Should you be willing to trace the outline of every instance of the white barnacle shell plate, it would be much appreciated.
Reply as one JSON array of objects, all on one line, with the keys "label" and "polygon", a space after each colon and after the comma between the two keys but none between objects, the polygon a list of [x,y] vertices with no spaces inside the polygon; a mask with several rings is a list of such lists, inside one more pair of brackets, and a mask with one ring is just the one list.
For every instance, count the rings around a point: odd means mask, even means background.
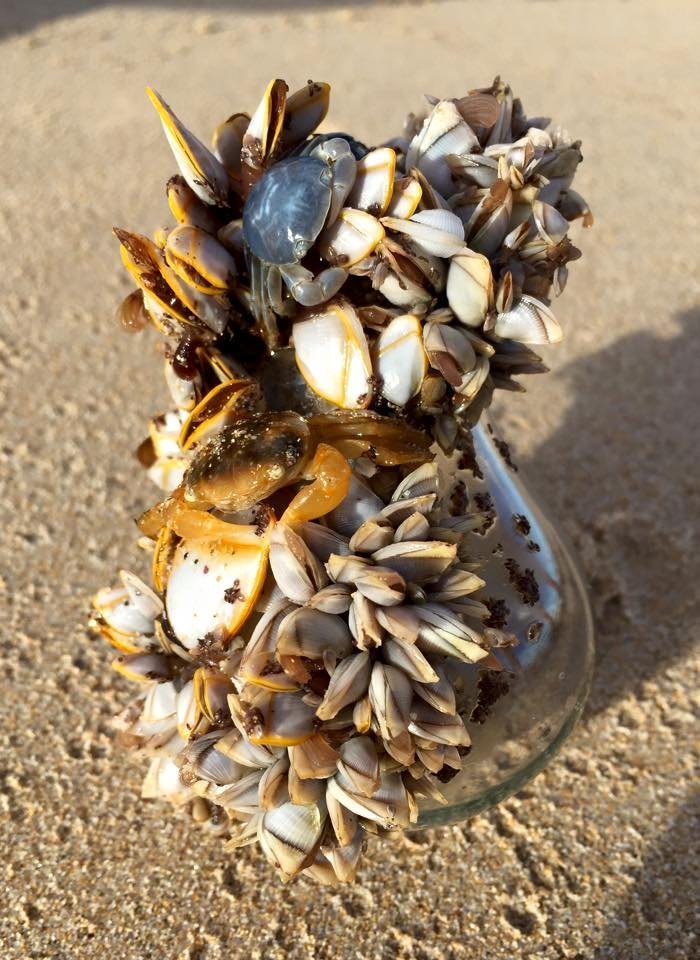
[{"label": "white barnacle shell plate", "polygon": [[[384,506],[383,501],[353,473],[351,477],[349,490],[347,495],[340,505],[326,515],[325,520],[331,528],[343,535],[351,536],[363,522],[377,515]],[[347,548],[336,552],[341,553],[347,553]]]},{"label": "white barnacle shell plate", "polygon": [[383,214],[386,210],[392,197],[396,160],[395,151],[389,147],[381,147],[369,152],[358,162],[356,179],[348,201],[350,206],[377,215]]},{"label": "white barnacle shell plate", "polygon": [[347,206],[341,210],[335,222],[319,237],[319,251],[329,263],[348,268],[362,261],[373,252],[385,235],[383,226],[373,215]]},{"label": "white barnacle shell plate", "polygon": [[157,461],[148,469],[148,475],[154,484],[162,490],[169,493],[175,490],[180,484],[189,465],[189,461],[183,458],[164,458]]},{"label": "white barnacle shell plate", "polygon": [[295,324],[293,333],[296,361],[302,375],[311,388],[321,397],[342,408],[353,409],[366,407],[371,399],[370,379],[372,372],[368,344],[360,321],[352,305],[345,299],[339,298],[323,306],[322,310],[307,319]]},{"label": "white barnacle shell plate", "polygon": [[483,323],[493,296],[493,280],[490,264],[486,256],[465,248],[451,259],[447,277],[446,292],[450,307],[460,321],[469,327],[480,327]]},{"label": "white barnacle shell plate", "polygon": [[383,331],[378,340],[377,348],[376,371],[382,384],[381,390],[386,399],[399,406],[403,406],[419,392],[428,367],[420,321],[415,315],[409,313],[394,318]]},{"label": "white barnacle shell plate", "polygon": [[443,258],[448,258],[459,252],[464,246],[464,225],[458,216],[449,210],[438,209],[415,212],[410,219],[404,220],[393,217],[385,217],[382,221],[385,227],[408,236],[413,240],[415,244],[428,254]]},{"label": "white barnacle shell plate", "polygon": [[147,799],[156,799],[165,797],[176,802],[184,800],[188,797],[189,791],[184,787],[180,778],[180,770],[175,762],[163,756],[157,756],[152,760],[142,787],[142,798]]},{"label": "white barnacle shell plate", "polygon": [[392,196],[386,211],[387,215],[395,218],[408,219],[414,215],[422,197],[422,188],[416,177],[408,176],[395,181]]},{"label": "white barnacle shell plate", "polygon": [[198,139],[185,128],[169,107],[153,89],[147,87],[147,92],[160,118],[168,142],[172,150],[181,173],[191,189],[206,205],[226,205],[229,189],[228,176],[220,162]]},{"label": "white barnacle shell plate", "polygon": [[410,171],[414,167],[418,167],[435,189],[445,196],[449,196],[453,191],[452,175],[446,158],[451,155],[459,156],[472,153],[479,149],[479,142],[473,131],[463,119],[453,101],[445,100],[436,104],[420,130],[411,142],[406,159],[406,170]]},{"label": "white barnacle shell plate", "polygon": [[523,294],[510,310],[499,314],[496,319],[493,331],[493,335],[498,338],[510,339],[526,343],[540,344],[560,342],[563,336],[563,332],[553,313],[545,304],[531,296]]},{"label": "white barnacle shell plate", "polygon": [[315,849],[320,842],[325,822],[325,818],[316,804],[302,805],[287,803],[266,812],[259,826],[258,837],[261,846],[266,856],[285,876],[290,877],[299,872],[312,857]]},{"label": "white barnacle shell plate", "polygon": [[[267,556],[264,546],[242,545],[234,539],[212,539],[182,540],[176,549],[166,589],[166,610],[170,624],[179,641],[188,649],[193,648],[207,634],[213,632],[231,636],[240,628],[254,605],[263,583],[267,567]],[[237,586],[234,595],[226,592]]]},{"label": "white barnacle shell plate", "polygon": [[136,607],[132,602],[128,590],[118,588],[104,588],[97,593],[94,601],[95,607],[109,627],[128,637],[136,638],[141,634],[153,634],[153,620]]}]

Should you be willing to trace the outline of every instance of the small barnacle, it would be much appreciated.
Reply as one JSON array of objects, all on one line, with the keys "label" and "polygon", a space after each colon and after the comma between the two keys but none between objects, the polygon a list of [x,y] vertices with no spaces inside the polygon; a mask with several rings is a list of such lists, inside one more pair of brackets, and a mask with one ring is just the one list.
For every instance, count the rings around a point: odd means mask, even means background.
[{"label": "small barnacle", "polygon": [[224,598],[226,602],[232,604],[241,601],[245,599],[242,593],[240,585],[240,580],[236,579],[231,587],[227,588],[224,592]]},{"label": "small barnacle", "polygon": [[498,629],[502,629],[507,625],[508,617],[511,611],[503,598],[488,598],[483,601],[488,609],[489,613],[488,617],[483,621],[485,626]]},{"label": "small barnacle", "polygon": [[469,498],[466,485],[463,481],[458,479],[453,488],[450,499],[450,509],[453,515],[460,515],[465,513],[468,505]]},{"label": "small barnacle", "polygon": [[246,710],[243,717],[243,727],[246,735],[251,739],[260,735],[263,729],[264,719],[262,712],[258,708],[252,707]]},{"label": "small barnacle", "polygon": [[120,305],[117,311],[117,319],[122,328],[132,333],[139,332],[145,328],[149,322],[149,318],[144,306],[142,290],[137,289],[128,295]]},{"label": "small barnacle", "polygon": [[485,535],[493,526],[496,521],[497,516],[493,499],[488,491],[479,491],[474,494],[474,502],[481,515],[482,519],[481,525],[476,532]]},{"label": "small barnacle", "polygon": [[515,559],[509,558],[504,561],[504,565],[507,571],[510,581],[513,585],[520,596],[523,602],[532,607],[539,600],[540,596],[539,586],[535,576],[534,570],[530,568],[523,569]]},{"label": "small barnacle", "polygon": [[499,452],[507,465],[513,472],[518,472],[518,467],[513,461],[509,445],[505,440],[494,437],[494,443]]},{"label": "small barnacle", "polygon": [[529,520],[524,514],[513,514],[513,522],[515,530],[524,537],[526,537],[530,534],[531,526]]},{"label": "small barnacle", "polygon": [[480,671],[477,687],[477,701],[469,718],[472,723],[483,724],[489,715],[493,706],[510,690],[513,675],[504,671],[490,670]]}]

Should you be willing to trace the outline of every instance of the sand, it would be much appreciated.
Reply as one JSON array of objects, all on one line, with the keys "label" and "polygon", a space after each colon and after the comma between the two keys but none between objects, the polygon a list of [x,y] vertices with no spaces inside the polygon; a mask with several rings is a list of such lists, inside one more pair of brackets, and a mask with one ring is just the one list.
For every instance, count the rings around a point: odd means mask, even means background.
[{"label": "sand", "polygon": [[[698,18],[696,4],[687,2],[444,2],[405,4],[259,3],[106,6],[86,0],[4,0],[0,14],[0,87],[3,101],[0,211],[2,396],[1,499],[3,692],[0,701],[0,807],[4,844],[0,868],[2,958],[228,960],[232,958],[374,960],[503,960],[531,956],[541,960],[683,960],[692,956],[698,909],[698,822],[692,787],[697,766],[698,582],[697,386],[700,373],[697,249]],[[333,81],[333,127],[351,129],[370,142],[392,133],[423,92],[456,95],[502,72],[534,113],[549,112],[585,141],[579,184],[598,216],[558,309],[568,336],[548,357],[554,371],[498,405],[499,428],[578,548],[594,602],[599,648],[595,685],[583,721],[556,762],[516,797],[470,823],[371,847],[356,887],[329,892],[305,881],[283,888],[253,848],[233,858],[160,806],[138,801],[143,765],[114,747],[109,719],[126,699],[128,684],[108,669],[109,651],[84,630],[90,594],[137,558],[131,519],[155,497],[132,454],[148,417],[166,402],[153,338],[132,339],[113,325],[113,308],[130,287],[119,266],[112,224],[147,230],[167,217],[162,185],[174,166],[142,88],[152,82],[202,136],[233,109],[251,108],[270,76]]]}]

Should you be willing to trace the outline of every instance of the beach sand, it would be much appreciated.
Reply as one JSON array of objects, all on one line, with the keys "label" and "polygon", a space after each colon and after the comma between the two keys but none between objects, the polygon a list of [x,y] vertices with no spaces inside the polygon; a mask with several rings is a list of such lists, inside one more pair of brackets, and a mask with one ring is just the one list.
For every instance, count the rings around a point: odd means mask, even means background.
[{"label": "beach sand", "polygon": [[[698,11],[694,2],[443,2],[404,4],[244,3],[107,6],[87,0],[4,0],[0,14],[0,85],[3,99],[0,171],[0,302],[2,695],[0,699],[1,957],[56,960],[279,960],[515,960],[686,960],[692,957],[698,905],[698,824],[691,783],[697,771],[698,576],[698,392],[700,353],[697,251]],[[528,395],[507,395],[494,412],[500,431],[579,551],[596,615],[598,658],[594,687],[582,722],[556,761],[514,799],[464,825],[371,844],[355,887],[327,890],[305,881],[283,887],[254,847],[232,856],[160,805],[138,799],[144,764],[115,746],[109,720],[128,697],[129,684],[109,669],[110,651],[85,632],[91,594],[138,560],[133,519],[157,495],[132,455],[148,418],[167,403],[154,336],[131,337],[115,327],[113,310],[130,288],[110,228],[116,224],[147,232],[168,218],[163,185],[174,165],[143,86],[153,84],[202,138],[231,111],[252,108],[270,77],[329,79],[334,86],[330,123],[372,143],[394,134],[424,93],[454,96],[488,83],[497,71],[509,80],[531,114],[551,114],[582,140],[585,158],[576,183],[597,214],[595,229],[577,236],[584,253],[557,308],[567,339],[547,354],[552,374],[528,380]]]}]

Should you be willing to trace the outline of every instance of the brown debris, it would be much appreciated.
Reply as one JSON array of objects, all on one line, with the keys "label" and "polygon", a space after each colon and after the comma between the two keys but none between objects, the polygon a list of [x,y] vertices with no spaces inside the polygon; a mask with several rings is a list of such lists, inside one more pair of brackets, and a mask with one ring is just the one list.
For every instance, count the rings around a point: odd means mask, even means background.
[{"label": "brown debris", "polygon": [[494,704],[499,700],[509,691],[513,675],[504,671],[487,670],[480,673],[477,688],[477,700],[469,719],[471,723],[483,724],[489,715]]},{"label": "brown debris", "polygon": [[513,521],[516,532],[525,537],[529,535],[531,528],[530,522],[526,516],[522,514],[513,514]]},{"label": "brown debris", "polygon": [[509,558],[504,561],[504,565],[508,573],[510,581],[518,593],[522,601],[526,604],[532,606],[539,600],[540,596],[539,586],[535,577],[534,571],[530,568],[523,569],[515,559]]},{"label": "brown debris", "polygon": [[245,598],[240,588],[240,580],[236,579],[231,587],[227,588],[224,592],[224,598],[227,603],[232,604],[238,601],[244,602]]},{"label": "brown debris", "polygon": [[497,629],[503,629],[507,624],[508,617],[511,611],[503,598],[493,598],[489,597],[482,601],[489,608],[490,614],[488,618],[483,621],[485,626]]},{"label": "brown debris", "polygon": [[513,460],[509,445],[506,441],[494,436],[493,439],[495,445],[508,467],[514,472],[518,472],[519,469]]}]

